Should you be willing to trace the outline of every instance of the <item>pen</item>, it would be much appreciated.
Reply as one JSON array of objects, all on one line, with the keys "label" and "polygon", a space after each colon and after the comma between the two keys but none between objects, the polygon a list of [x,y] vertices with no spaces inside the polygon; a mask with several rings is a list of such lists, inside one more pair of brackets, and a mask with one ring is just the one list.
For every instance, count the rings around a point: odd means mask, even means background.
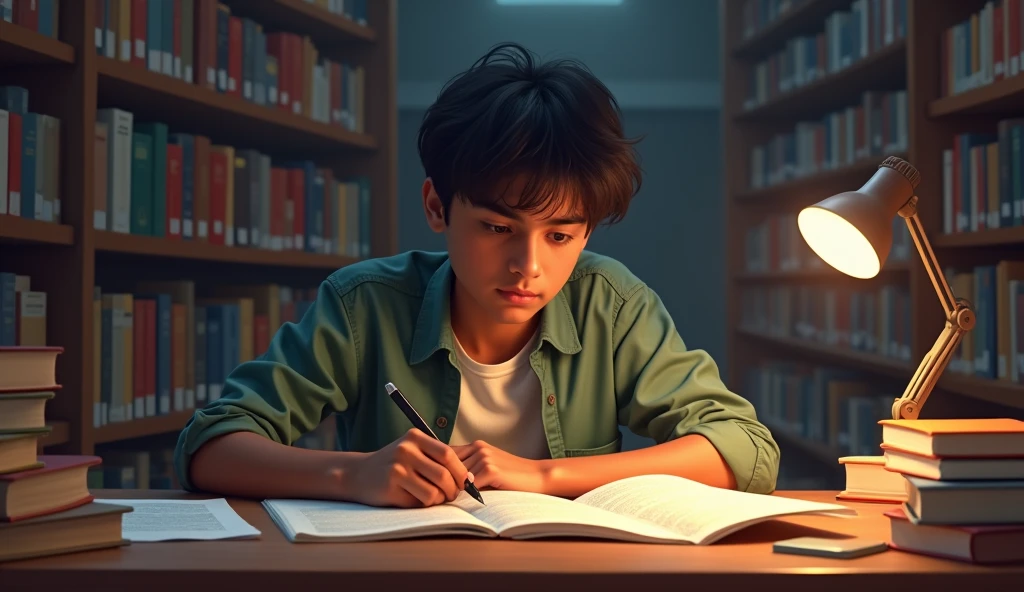
[{"label": "pen", "polygon": [[[393,383],[389,382],[384,386],[390,397],[403,412],[414,426],[422,431],[436,440],[441,441],[433,432],[422,418],[406,399],[399,389]],[[482,504],[485,504],[479,491],[471,481],[467,478],[463,486],[468,493]]]}]

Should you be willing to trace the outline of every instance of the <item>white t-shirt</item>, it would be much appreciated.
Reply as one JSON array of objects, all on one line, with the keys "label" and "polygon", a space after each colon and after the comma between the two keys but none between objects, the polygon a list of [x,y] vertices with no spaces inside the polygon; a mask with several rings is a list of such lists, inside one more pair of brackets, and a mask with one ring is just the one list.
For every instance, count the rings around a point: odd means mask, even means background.
[{"label": "white t-shirt", "polygon": [[459,407],[450,442],[452,446],[468,444],[481,439],[500,449],[520,457],[531,459],[551,458],[542,421],[542,392],[539,380],[529,363],[529,356],[538,337],[536,333],[532,340],[509,361],[492,365],[480,364],[468,356],[456,337],[455,348],[461,371],[461,389]]}]

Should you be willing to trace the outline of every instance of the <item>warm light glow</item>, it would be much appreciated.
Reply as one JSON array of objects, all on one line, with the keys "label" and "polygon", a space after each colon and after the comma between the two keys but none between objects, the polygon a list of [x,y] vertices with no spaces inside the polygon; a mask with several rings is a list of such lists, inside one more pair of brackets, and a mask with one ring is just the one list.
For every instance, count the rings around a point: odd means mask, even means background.
[{"label": "warm light glow", "polygon": [[872,246],[862,233],[845,219],[825,209],[814,207],[802,209],[798,217],[798,227],[804,239],[813,251],[828,264],[847,275],[862,279],[874,277],[880,271],[880,261]]}]

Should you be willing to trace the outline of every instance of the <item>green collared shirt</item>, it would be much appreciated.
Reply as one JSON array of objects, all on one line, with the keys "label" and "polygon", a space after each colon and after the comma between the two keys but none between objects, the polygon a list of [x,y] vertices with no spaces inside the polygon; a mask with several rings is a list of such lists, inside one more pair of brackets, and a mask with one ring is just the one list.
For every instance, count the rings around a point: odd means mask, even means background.
[{"label": "green collared shirt", "polygon": [[[383,390],[387,381],[395,383],[443,441],[449,441],[457,417],[461,380],[450,321],[449,298],[453,273],[446,253],[411,252],[362,262],[337,270],[322,283],[315,302],[299,322],[282,325],[266,353],[235,368],[225,381],[221,398],[196,411],[180,435],[175,452],[175,470],[184,489],[195,490],[188,477],[189,459],[210,438],[236,431],[252,431],[289,446],[331,414],[337,412],[338,440],[343,450],[367,452],[378,450],[403,435],[412,425]],[[739,490],[769,494],[775,488],[780,452],[768,429],[758,421],[751,403],[726,388],[711,357],[704,351],[687,349],[658,295],[614,259],[584,251],[563,290],[541,311],[540,336],[528,358],[542,385],[539,406],[551,458],[615,453],[621,450],[620,426],[661,443],[689,434],[702,434],[716,447],[734,473]]]}]

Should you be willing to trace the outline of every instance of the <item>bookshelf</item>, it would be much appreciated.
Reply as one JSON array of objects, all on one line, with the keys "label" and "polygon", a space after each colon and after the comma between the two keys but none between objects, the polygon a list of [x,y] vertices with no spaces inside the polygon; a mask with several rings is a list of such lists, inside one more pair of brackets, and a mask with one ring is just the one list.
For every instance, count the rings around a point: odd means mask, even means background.
[{"label": "bookshelf", "polygon": [[[995,305],[1014,273],[988,287],[982,272],[1002,261],[1024,261],[1024,232],[1013,183],[1022,168],[1009,130],[999,147],[1000,122],[1021,117],[1024,103],[1024,57],[1021,53],[1024,28],[1021,0],[721,0],[722,43],[724,196],[728,228],[727,281],[729,384],[750,398],[783,447],[783,467],[815,476],[817,486],[842,487],[841,455],[878,454],[876,421],[890,415],[887,403],[898,397],[942,329],[943,313],[913,244],[895,248],[879,277],[861,281],[841,276],[803,248],[794,220],[799,209],[836,193],[858,189],[889,154],[905,158],[921,172],[919,217],[956,294],[973,302],[981,324],[992,319],[991,329],[971,332],[928,400],[922,417],[983,416],[1024,417],[1024,382],[1015,376],[1014,304]],[[1008,59],[998,68],[1004,56],[1017,56],[1013,73]],[[956,228],[958,211],[967,228]],[[967,133],[983,137],[972,144]],[[967,59],[950,59],[956,50]]]},{"label": "bookshelf", "polygon": [[[144,447],[143,440],[163,437],[165,445],[187,422],[194,410],[173,408],[157,415],[94,425],[95,366],[94,286],[113,293],[137,291],[133,282],[195,282],[197,300],[226,294],[200,294],[203,288],[280,284],[305,297],[331,272],[366,257],[386,256],[397,251],[396,223],[397,210],[396,1],[220,0],[231,16],[261,25],[262,34],[291,33],[315,47],[317,57],[361,68],[361,94],[349,96],[353,124],[336,121],[333,88],[321,86],[321,118],[306,110],[285,108],[208,87],[177,74],[151,70],[146,64],[105,54],[96,42],[123,34],[116,26],[109,32],[97,20],[110,0],[54,0],[58,9],[56,34],[48,35],[15,22],[0,21],[0,85],[27,88],[29,110],[59,119],[59,214],[51,221],[0,213],[0,271],[31,276],[32,289],[47,293],[46,343],[65,348],[58,360],[57,378],[62,388],[47,406],[47,420],[54,428],[39,447],[58,453],[114,455]],[[212,239],[115,231],[97,224],[95,209],[106,196],[96,196],[97,158],[95,131],[100,110],[114,108],[130,112],[136,122],[162,122],[170,133],[207,137],[211,144],[256,151],[275,167],[307,162],[314,172],[328,171],[339,188],[348,178],[364,178],[371,192],[361,223],[358,256],[327,239],[341,240],[338,225],[323,234],[323,242],[316,249],[261,245],[215,244]],[[182,44],[172,47],[173,56],[187,61],[179,20],[172,30]],[[201,0],[193,0],[196,36]],[[295,83],[309,90],[317,83],[306,78]],[[365,25],[350,13],[365,8]],[[318,62],[295,62],[313,71]],[[145,2],[114,2],[119,6],[149,4]],[[313,103],[315,90],[305,98]]]}]

